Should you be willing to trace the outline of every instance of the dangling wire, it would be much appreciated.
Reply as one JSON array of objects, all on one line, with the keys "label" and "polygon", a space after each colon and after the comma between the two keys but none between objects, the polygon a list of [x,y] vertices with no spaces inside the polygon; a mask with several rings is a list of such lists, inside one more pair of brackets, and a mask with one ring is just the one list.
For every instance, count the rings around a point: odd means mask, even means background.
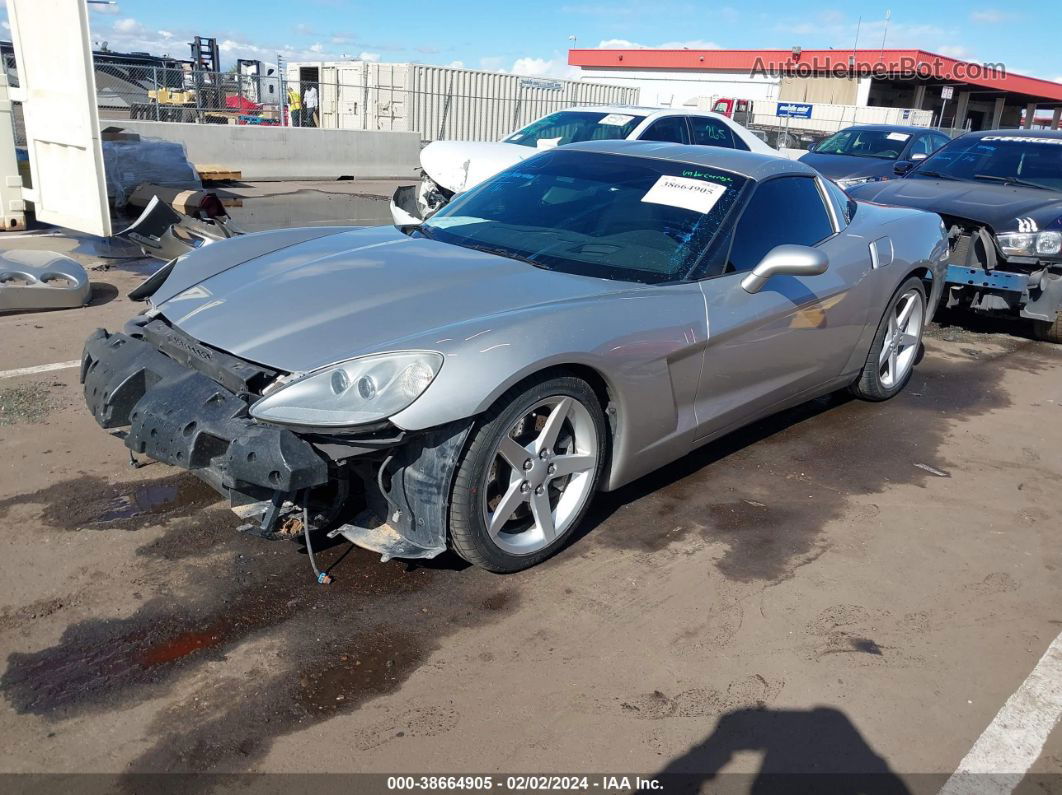
[{"label": "dangling wire", "polygon": [[308,556],[315,575],[316,581],[320,584],[329,584],[333,582],[333,578],[327,573],[320,570],[317,565],[312,547],[310,536],[310,528],[308,511],[309,489],[303,491],[303,525],[304,539]]}]

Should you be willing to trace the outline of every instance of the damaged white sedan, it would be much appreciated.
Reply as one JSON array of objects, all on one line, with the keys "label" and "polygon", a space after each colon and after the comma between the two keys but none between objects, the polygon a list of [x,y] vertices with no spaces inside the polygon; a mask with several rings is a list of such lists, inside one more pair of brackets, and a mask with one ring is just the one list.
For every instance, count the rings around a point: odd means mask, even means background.
[{"label": "damaged white sedan", "polygon": [[434,141],[423,149],[420,156],[422,176],[419,185],[398,187],[391,201],[392,218],[397,226],[412,226],[428,218],[458,194],[473,187],[498,172],[542,151],[569,144],[595,140],[637,140],[710,146],[775,155],[779,153],[743,127],[726,116],[706,111],[679,110],[628,106],[592,106],[571,108],[549,114],[514,132],[499,142],[463,141]]}]

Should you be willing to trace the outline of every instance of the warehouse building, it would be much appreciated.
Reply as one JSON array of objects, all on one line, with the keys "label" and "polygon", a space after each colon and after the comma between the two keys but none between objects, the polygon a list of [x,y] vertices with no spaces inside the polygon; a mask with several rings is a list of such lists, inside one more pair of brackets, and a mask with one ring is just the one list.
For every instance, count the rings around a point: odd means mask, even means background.
[{"label": "warehouse building", "polygon": [[900,108],[931,112],[933,126],[978,129],[1031,126],[1037,111],[1049,113],[1049,126],[1057,130],[1062,114],[1062,83],[1009,73],[1001,64],[977,64],[919,50],[803,50],[797,46],[789,50],[716,50],[570,49],[569,64],[580,69],[582,79],[640,88],[642,104],[676,107],[698,105],[719,97],[864,107]]}]

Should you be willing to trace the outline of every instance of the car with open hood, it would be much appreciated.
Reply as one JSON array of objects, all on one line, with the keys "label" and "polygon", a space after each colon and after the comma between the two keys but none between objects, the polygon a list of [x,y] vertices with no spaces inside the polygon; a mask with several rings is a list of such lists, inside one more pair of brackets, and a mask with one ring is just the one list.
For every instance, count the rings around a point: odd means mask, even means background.
[{"label": "car with open hood", "polygon": [[219,489],[255,532],[269,536],[300,526],[312,559],[311,530],[328,531],[389,558],[433,558],[447,549],[491,571],[510,572],[535,564],[560,549],[580,524],[596,491],[616,489],[751,421],[842,387],[867,400],[886,400],[904,388],[919,357],[921,333],[940,292],[947,241],[939,217],[921,211],[857,204],[807,165],[735,149],[600,140],[555,149],[492,176],[416,227],[286,229],[240,236],[197,250],[168,266],[143,291],[150,306],[119,332],[95,331],[86,342],[81,371],[86,402],[99,424],[120,434],[130,452],[190,470]]},{"label": "car with open hood", "polygon": [[429,217],[457,194],[474,187],[488,177],[520,161],[551,148],[590,140],[637,140],[713,146],[769,154],[779,154],[746,128],[726,116],[712,112],[625,106],[584,106],[556,111],[534,121],[497,142],[463,141],[435,141],[427,145],[420,153],[421,179],[418,185],[398,187],[391,201],[392,216],[396,225],[413,225]]},{"label": "car with open hood", "polygon": [[849,192],[859,199],[938,212],[949,229],[951,244],[945,296],[948,306],[1029,320],[1037,337],[1062,344],[1062,155],[1062,130],[996,130],[966,133],[915,166],[903,179],[857,186]]},{"label": "car with open hood", "polygon": [[894,179],[904,174],[950,140],[944,133],[922,127],[889,125],[857,125],[843,129],[814,145],[799,159],[846,189],[856,185]]}]

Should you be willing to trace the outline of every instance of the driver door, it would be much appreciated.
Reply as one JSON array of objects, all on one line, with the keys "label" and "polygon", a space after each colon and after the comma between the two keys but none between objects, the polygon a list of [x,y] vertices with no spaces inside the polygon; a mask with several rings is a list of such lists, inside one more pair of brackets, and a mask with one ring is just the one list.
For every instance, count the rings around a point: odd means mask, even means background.
[{"label": "driver door", "polygon": [[[852,298],[851,291],[872,269],[866,244],[851,245],[843,231],[844,220],[828,201],[825,184],[810,176],[781,176],[759,184],[733,230],[730,249],[719,258],[718,273],[700,281],[707,309],[708,335],[695,410],[699,443],[780,408],[784,402],[815,391],[842,374],[867,319],[866,301]],[[751,295],[741,285],[742,280],[777,244],[813,245],[827,254],[830,264],[825,274],[803,277],[787,275],[773,276],[759,292]]]}]

